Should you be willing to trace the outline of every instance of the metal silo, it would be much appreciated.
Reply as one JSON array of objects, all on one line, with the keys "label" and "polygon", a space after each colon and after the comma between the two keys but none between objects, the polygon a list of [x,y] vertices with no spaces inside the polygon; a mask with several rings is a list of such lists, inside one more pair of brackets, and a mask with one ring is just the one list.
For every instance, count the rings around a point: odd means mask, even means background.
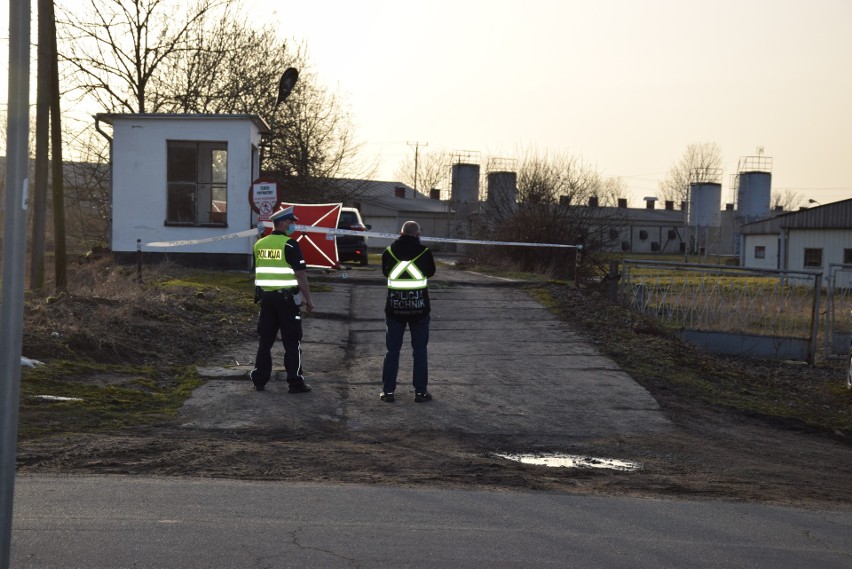
[{"label": "metal silo", "polygon": [[771,174],[772,158],[759,155],[740,158],[738,169],[737,204],[737,217],[741,224],[768,217],[770,213],[771,199]]},{"label": "metal silo", "polygon": [[745,262],[745,253],[741,247],[742,238],[739,228],[745,224],[769,217],[771,213],[771,180],[772,158],[761,155],[764,148],[758,147],[758,156],[748,156],[740,158],[737,171],[736,182],[735,242],[734,248],[740,259],[741,264]]},{"label": "metal silo", "polygon": [[771,197],[771,173],[767,172],[751,171],[753,172],[740,172],[737,197],[738,207],[738,215],[745,223],[768,217],[770,213]]},{"label": "metal silo", "polygon": [[719,227],[721,224],[721,184],[717,183],[691,183],[690,188],[688,222],[691,227]]},{"label": "metal silo", "polygon": [[[470,160],[464,160],[458,156],[454,161],[451,171],[451,206],[454,213],[450,226],[451,237],[466,239],[471,237],[474,218],[479,206],[479,190],[480,166]],[[459,252],[463,251],[464,247],[456,247]]]},{"label": "metal silo", "polygon": [[690,184],[689,195],[688,218],[689,245],[692,251],[700,256],[718,253],[721,221],[721,184],[716,182],[697,182]]},{"label": "metal silo", "polygon": [[479,164],[458,163],[452,165],[451,190],[451,201],[453,205],[457,210],[471,204],[477,204],[479,199],[479,184],[480,168]]},{"label": "metal silo", "polygon": [[487,201],[490,207],[495,208],[498,212],[508,214],[516,210],[517,200],[517,176],[516,172],[502,171],[490,172],[487,175]]}]

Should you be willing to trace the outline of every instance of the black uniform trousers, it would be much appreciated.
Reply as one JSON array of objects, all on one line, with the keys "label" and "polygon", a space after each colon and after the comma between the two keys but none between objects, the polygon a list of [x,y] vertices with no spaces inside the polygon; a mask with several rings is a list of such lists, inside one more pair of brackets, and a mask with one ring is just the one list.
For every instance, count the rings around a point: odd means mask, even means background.
[{"label": "black uniform trousers", "polygon": [[275,291],[264,291],[261,296],[259,317],[257,327],[259,342],[252,378],[255,384],[262,386],[269,381],[272,370],[271,350],[280,331],[283,346],[285,351],[284,362],[288,383],[297,385],[303,381],[302,375],[300,342],[302,338],[302,325],[300,309],[295,303],[292,294]]}]

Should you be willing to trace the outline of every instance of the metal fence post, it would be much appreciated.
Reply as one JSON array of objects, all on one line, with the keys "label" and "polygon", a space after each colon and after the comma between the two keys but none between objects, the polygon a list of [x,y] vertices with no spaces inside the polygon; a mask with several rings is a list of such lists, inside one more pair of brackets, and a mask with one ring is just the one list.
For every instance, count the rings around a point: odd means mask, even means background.
[{"label": "metal fence post", "polygon": [[807,363],[811,366],[815,365],[815,361],[817,346],[817,342],[819,326],[819,309],[821,290],[821,281],[822,273],[814,276],[814,294],[812,318],[811,337],[808,350]]},{"label": "metal fence post", "polygon": [[618,261],[610,261],[609,273],[607,277],[607,296],[611,302],[618,302]]},{"label": "metal fence post", "polygon": [[823,352],[823,357],[828,359],[832,352],[830,345],[831,335],[833,324],[833,304],[834,280],[834,266],[829,264],[829,273],[827,279],[826,309],[825,314]]},{"label": "metal fence post", "polygon": [[141,239],[137,239],[137,281],[140,285],[142,282],[142,248]]}]

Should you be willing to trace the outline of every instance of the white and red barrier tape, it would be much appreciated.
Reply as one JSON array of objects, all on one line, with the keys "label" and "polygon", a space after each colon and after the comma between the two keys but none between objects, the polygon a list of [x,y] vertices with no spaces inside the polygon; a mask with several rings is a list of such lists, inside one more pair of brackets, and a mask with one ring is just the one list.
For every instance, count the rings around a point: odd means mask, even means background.
[{"label": "white and red barrier tape", "polygon": [[[547,243],[502,241],[449,238],[421,236],[421,241],[479,245],[492,245],[538,247],[582,249],[582,245],[574,245]],[[257,229],[251,229],[233,233],[200,239],[153,242],[144,244],[144,246],[154,248],[193,245],[233,239],[244,238],[258,235]],[[329,239],[339,235],[346,235],[392,239],[397,239],[400,234],[371,232],[299,225],[294,225],[295,230],[304,233],[325,233]]]}]

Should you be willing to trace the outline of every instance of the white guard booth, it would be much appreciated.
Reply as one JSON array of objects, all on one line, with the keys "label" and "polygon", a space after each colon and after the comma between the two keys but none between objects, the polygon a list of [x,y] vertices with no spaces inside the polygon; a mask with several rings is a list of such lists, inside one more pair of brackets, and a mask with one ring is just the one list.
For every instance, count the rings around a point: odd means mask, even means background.
[{"label": "white guard booth", "polygon": [[[97,129],[111,141],[111,201],[112,207],[111,248],[118,262],[130,262],[136,259],[140,246],[146,261],[169,260],[191,266],[214,266],[222,268],[245,269],[250,266],[253,238],[223,239],[199,244],[168,247],[145,247],[146,243],[185,241],[211,238],[244,231],[254,226],[258,220],[252,210],[250,192],[252,184],[260,175],[260,152],[262,136],[270,134],[269,126],[257,115],[141,114],[97,114]],[[111,127],[110,134],[103,125]]]}]

